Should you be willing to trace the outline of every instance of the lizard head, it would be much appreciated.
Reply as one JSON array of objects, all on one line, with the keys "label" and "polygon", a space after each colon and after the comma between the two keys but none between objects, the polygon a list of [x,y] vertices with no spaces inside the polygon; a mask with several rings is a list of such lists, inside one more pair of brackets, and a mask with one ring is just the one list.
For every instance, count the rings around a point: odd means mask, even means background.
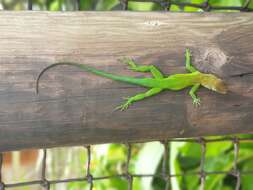
[{"label": "lizard head", "polygon": [[201,85],[209,89],[217,92],[222,94],[226,94],[228,90],[226,85],[222,80],[215,76],[211,74],[205,74],[201,83]]}]

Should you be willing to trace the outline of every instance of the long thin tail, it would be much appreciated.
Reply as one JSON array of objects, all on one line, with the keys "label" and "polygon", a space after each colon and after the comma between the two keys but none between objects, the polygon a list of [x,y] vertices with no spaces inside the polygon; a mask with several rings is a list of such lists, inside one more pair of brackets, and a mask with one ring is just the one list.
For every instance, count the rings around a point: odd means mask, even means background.
[{"label": "long thin tail", "polygon": [[40,93],[39,92],[39,83],[40,79],[45,72],[50,69],[57,66],[62,65],[68,65],[80,68],[81,70],[85,70],[85,71],[93,73],[97,75],[112,79],[113,80],[115,80],[130,83],[134,84],[138,84],[141,85],[142,83],[140,80],[140,79],[130,77],[120,76],[104,72],[88,66],[81,64],[69,62],[61,62],[57,63],[50,65],[42,70],[38,76],[36,82],[36,94]]}]

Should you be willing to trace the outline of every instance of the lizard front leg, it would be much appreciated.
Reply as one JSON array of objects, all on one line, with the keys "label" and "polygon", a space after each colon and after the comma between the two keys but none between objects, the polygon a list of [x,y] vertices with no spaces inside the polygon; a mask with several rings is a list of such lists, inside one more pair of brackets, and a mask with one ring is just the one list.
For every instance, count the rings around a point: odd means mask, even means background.
[{"label": "lizard front leg", "polygon": [[196,72],[197,71],[191,64],[191,54],[189,49],[187,48],[185,53],[185,57],[186,69],[190,72]]},{"label": "lizard front leg", "polygon": [[134,70],[132,71],[143,72],[151,72],[154,77],[155,78],[160,79],[164,78],[163,74],[153,65],[141,66],[137,65],[137,63],[130,59],[124,58],[126,59],[120,60],[123,62],[129,65],[129,69]]},{"label": "lizard front leg", "polygon": [[114,109],[117,109],[115,110],[120,109],[122,111],[128,108],[132,103],[146,98],[154,95],[157,94],[163,90],[159,88],[153,88],[148,91],[147,92],[138,94],[132,97],[128,98],[127,99],[126,103],[125,103],[121,105]]},{"label": "lizard front leg", "polygon": [[200,105],[200,98],[197,97],[196,94],[195,94],[198,89],[199,89],[200,85],[201,84],[195,84],[191,89],[189,93],[193,100],[193,105],[198,106]]}]

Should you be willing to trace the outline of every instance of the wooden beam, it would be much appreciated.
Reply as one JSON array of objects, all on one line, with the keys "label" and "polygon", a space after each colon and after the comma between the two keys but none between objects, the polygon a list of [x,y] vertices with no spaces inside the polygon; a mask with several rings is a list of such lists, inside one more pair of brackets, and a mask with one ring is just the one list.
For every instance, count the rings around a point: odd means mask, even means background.
[{"label": "wooden beam", "polygon": [[[0,12],[0,151],[34,148],[119,142],[130,142],[156,140],[163,140],[169,138],[188,137],[242,133],[253,133],[253,73],[253,14],[241,13],[218,14],[204,13],[186,14],[145,12],[147,13],[126,12],[9,12]],[[225,96],[202,88],[198,93],[202,101],[201,107],[195,108],[192,104],[192,100],[188,94],[189,89],[177,92],[165,91],[155,96],[134,104],[125,112],[112,110],[123,102],[122,97],[131,96],[146,90],[143,88],[106,79],[83,72],[75,68],[63,66],[52,69],[42,77],[39,96],[35,94],[35,80],[41,70],[50,64],[60,61],[70,61],[86,64],[102,70],[123,75],[140,77],[149,75],[129,71],[118,60],[124,57],[132,58],[141,64],[153,64],[159,67],[165,75],[186,72],[184,64],[184,52],[186,47],[190,48],[193,54],[193,65],[201,71],[215,74],[224,79],[229,88],[229,93]]]}]

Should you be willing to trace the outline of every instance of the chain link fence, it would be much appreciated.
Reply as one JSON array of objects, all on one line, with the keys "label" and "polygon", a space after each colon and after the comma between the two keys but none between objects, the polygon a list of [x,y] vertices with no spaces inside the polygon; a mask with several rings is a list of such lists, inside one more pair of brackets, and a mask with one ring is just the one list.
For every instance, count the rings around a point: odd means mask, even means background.
[{"label": "chain link fence", "polygon": [[[43,189],[50,190],[52,185],[64,183],[79,182],[85,182],[89,185],[89,189],[92,190],[95,182],[100,180],[121,179],[126,180],[128,185],[128,189],[130,190],[134,189],[133,184],[134,179],[139,178],[159,178],[165,182],[165,190],[171,189],[171,179],[174,178],[189,176],[198,176],[200,185],[198,189],[202,190],[206,189],[205,184],[206,178],[213,175],[224,175],[233,176],[236,182],[234,190],[240,190],[241,181],[242,177],[246,175],[253,175],[253,170],[241,171],[238,162],[240,158],[239,156],[240,148],[240,144],[246,142],[253,143],[253,138],[243,138],[234,136],[236,137],[220,137],[210,139],[204,138],[178,139],[174,139],[160,142],[164,147],[161,173],[140,174],[136,173],[132,173],[129,169],[131,159],[132,151],[132,144],[125,144],[127,149],[127,153],[125,156],[125,172],[109,176],[95,176],[91,171],[91,163],[92,157],[91,150],[91,146],[85,146],[83,148],[87,155],[86,172],[84,175],[86,177],[63,179],[55,180],[51,180],[47,179],[46,174],[47,166],[46,168],[47,156],[47,149],[43,149],[43,155],[41,175],[41,179],[39,180],[18,183],[12,184],[5,184],[1,179],[2,174],[0,172],[0,188],[1,190],[27,186],[40,185]],[[195,172],[177,173],[171,173],[168,166],[169,160],[168,148],[169,148],[171,142],[183,142],[196,143],[201,145],[201,158],[199,167],[199,171]],[[229,142],[233,144],[233,165],[232,169],[227,170],[223,171],[218,170],[216,171],[207,171],[205,166],[206,158],[207,144],[216,143],[221,143],[224,142]],[[0,169],[2,166],[2,156],[1,154],[0,165]]]},{"label": "chain link fence", "polygon": [[189,3],[191,2],[189,1],[165,0],[129,0],[121,0],[122,8],[123,10],[127,10],[128,8],[128,3],[132,1],[141,2],[151,2],[159,4],[165,11],[169,11],[171,10],[171,6],[175,5],[182,9],[182,8],[187,7],[192,7],[200,9],[202,9],[202,11],[224,10],[228,10],[247,11],[252,11],[253,9],[249,7],[251,0],[249,0],[245,1],[243,6],[238,6],[240,7],[234,6],[218,6],[212,5],[212,3],[210,0],[204,1],[200,4]]},{"label": "chain link fence", "polygon": [[[221,175],[232,176],[235,182],[234,189],[238,190],[242,189],[241,184],[243,176],[253,176],[253,170],[241,170],[239,163],[239,155],[241,144],[246,143],[253,143],[253,137],[248,137],[236,136],[234,137],[199,138],[183,139],[172,139],[160,142],[164,147],[161,172],[159,173],[142,174],[134,173],[128,169],[129,167],[132,156],[132,144],[124,144],[127,150],[127,154],[125,156],[125,168],[123,173],[107,176],[96,176],[91,171],[91,162],[92,158],[91,149],[92,146],[84,146],[83,149],[86,153],[87,159],[87,164],[86,162],[84,177],[53,180],[48,179],[46,175],[47,167],[47,161],[48,157],[47,154],[48,150],[44,148],[43,153],[41,175],[40,173],[41,178],[38,180],[16,183],[5,183],[2,177],[3,153],[0,154],[0,190],[16,188],[22,189],[27,186],[39,185],[43,189],[49,190],[52,189],[52,185],[75,182],[86,182],[88,185],[90,190],[94,189],[94,182],[102,180],[120,179],[126,181],[128,185],[128,190],[133,190],[133,181],[137,178],[158,178],[165,182],[165,190],[171,189],[171,180],[174,178],[189,176],[197,176],[199,180],[199,189],[202,190],[206,189],[206,180],[209,176],[216,175]],[[122,10],[129,10],[129,3],[134,2],[154,3],[159,6],[159,10],[170,11],[172,6],[177,6],[178,10],[182,10],[186,7],[191,7],[199,9],[202,11],[239,11],[248,12],[253,11],[253,1],[249,0],[245,0],[242,6],[217,6],[210,0],[204,1],[199,4],[189,3],[192,1],[160,0],[120,0],[118,5],[113,9]],[[172,173],[168,165],[170,159],[169,150],[172,142],[182,142],[199,144],[201,147],[201,153],[200,157],[199,170],[195,172]],[[207,145],[213,143],[221,143],[224,142],[229,142],[233,144],[233,166],[227,170],[208,171],[205,166],[206,158]],[[81,1],[82,0],[72,1],[74,5],[72,10],[82,10]],[[27,5],[27,10],[33,10],[34,6],[34,0],[28,0]],[[9,9],[11,8],[6,8],[5,3],[2,4],[3,9]]]},{"label": "chain link fence", "polygon": [[[223,4],[218,1],[214,0],[200,0],[196,1],[186,0],[115,0],[113,4],[109,9],[110,10],[134,10],[134,8],[129,7],[129,4],[133,3],[153,3],[153,7],[152,10],[177,11],[188,11],[183,8],[189,7],[187,8],[195,8],[194,11],[206,11],[204,12],[213,11],[220,11],[224,12],[231,11],[237,11],[248,12],[253,11],[253,4],[252,0],[245,0],[237,1],[234,4],[233,1],[228,1],[228,3]],[[6,9],[11,10],[15,7],[16,3],[20,2],[24,6],[19,9],[30,10],[45,10],[49,9],[49,4],[53,2],[57,2],[57,0],[47,0],[42,3],[37,0],[19,1],[10,1],[2,0],[2,9]],[[82,3],[86,1],[83,0],[65,0],[68,6],[58,8],[61,10],[85,10],[89,9],[90,10],[95,10],[94,6],[88,8],[83,6]],[[109,10],[105,7],[98,10]],[[95,0],[93,4],[99,2]],[[58,1],[64,4],[64,1]],[[197,3],[191,3],[193,2],[199,2]],[[188,10],[192,12],[192,9]]]}]

